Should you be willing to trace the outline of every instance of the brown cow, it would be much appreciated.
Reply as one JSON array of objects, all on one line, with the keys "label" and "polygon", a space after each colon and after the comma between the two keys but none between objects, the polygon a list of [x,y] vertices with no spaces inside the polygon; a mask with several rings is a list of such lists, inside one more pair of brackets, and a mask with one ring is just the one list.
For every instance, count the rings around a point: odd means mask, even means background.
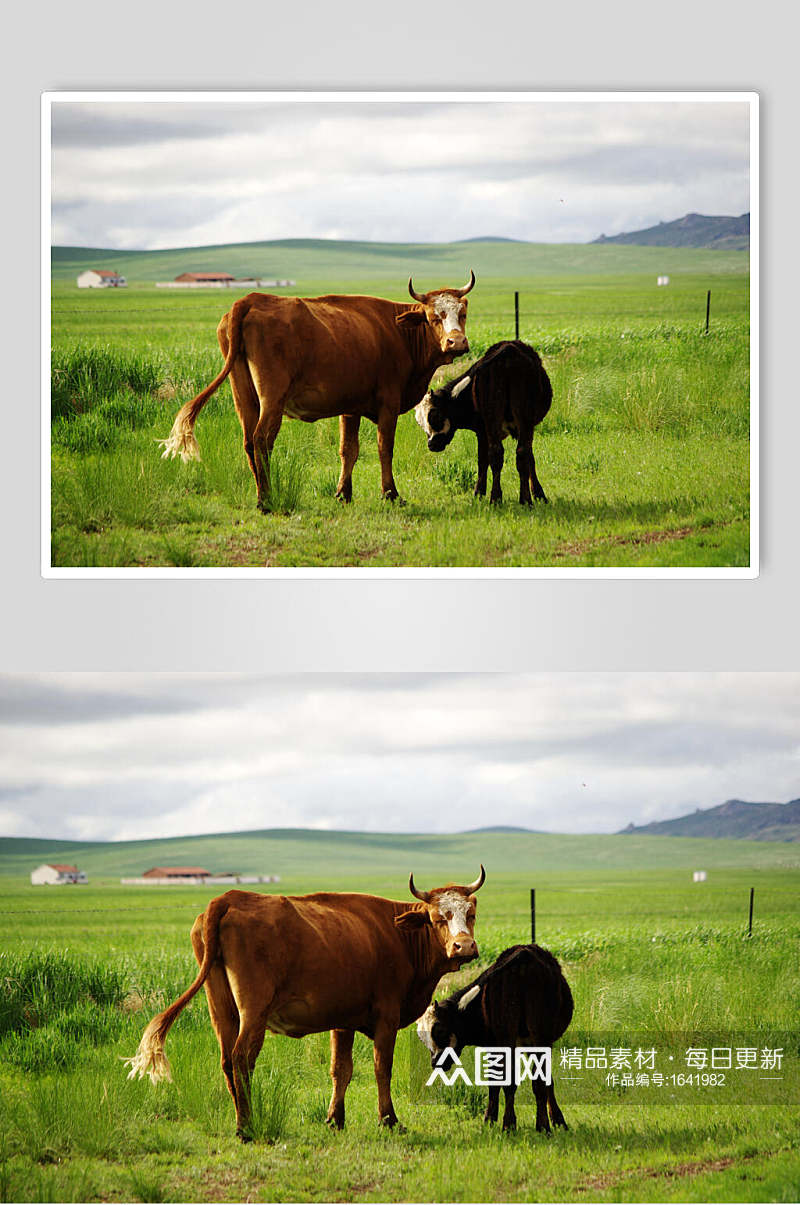
[{"label": "brown cow", "polygon": [[340,475],[336,496],[349,503],[352,496],[352,470],[358,455],[358,431],[362,416],[376,423],[383,498],[393,500],[399,497],[391,470],[397,417],[413,408],[427,389],[435,369],[470,350],[465,333],[468,294],[476,280],[471,271],[469,284],[459,289],[445,288],[418,294],[409,278],[409,292],[416,306],[366,296],[332,295],[305,299],[253,293],[235,302],[218,326],[217,335],[226,362],[210,385],[180,409],[164,446],[164,457],[200,458],[193,428],[201,408],[229,374],[235,403],[244,434],[244,447],[256,482],[258,507],[269,508],[269,458],[284,416],[308,422],[340,415]]},{"label": "brown cow", "polygon": [[478,880],[467,886],[449,885],[426,892],[416,889],[411,875],[408,884],[418,903],[399,902],[364,894],[322,893],[287,898],[233,890],[211,901],[192,927],[191,940],[200,969],[192,986],[148,1025],[130,1065],[129,1078],[148,1074],[152,1082],[172,1077],[163,1044],[171,1025],[200,987],[205,986],[211,1018],[221,1047],[222,1067],[236,1110],[238,1137],[251,1138],[250,1079],[267,1030],[295,1038],[330,1029],[333,1090],[327,1120],[340,1129],[345,1124],[344,1096],[352,1074],[352,1048],[355,1031],[372,1038],[380,1120],[391,1127],[397,1121],[390,1090],[395,1034],[423,1014],[442,975],[478,957],[474,938],[475,894],[486,878],[483,865]]}]

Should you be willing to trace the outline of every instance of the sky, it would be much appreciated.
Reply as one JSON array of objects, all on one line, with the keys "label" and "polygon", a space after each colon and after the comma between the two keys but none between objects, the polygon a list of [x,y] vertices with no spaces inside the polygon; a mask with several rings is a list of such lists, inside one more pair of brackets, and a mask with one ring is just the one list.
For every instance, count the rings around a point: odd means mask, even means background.
[{"label": "sky", "polygon": [[0,675],[0,835],[82,840],[127,840],[280,827],[450,833],[491,825],[512,825],[554,832],[614,832],[629,824],[669,818],[736,798],[783,803],[800,795],[800,673],[431,674],[303,675],[94,674]]},{"label": "sky", "polygon": [[702,101],[390,101],[132,101],[55,101],[52,106],[52,243],[118,249],[155,249],[290,238],[326,238],[400,242],[446,242],[489,236],[541,242],[583,242],[676,219],[690,212],[739,215],[749,210],[749,115],[745,102]]}]

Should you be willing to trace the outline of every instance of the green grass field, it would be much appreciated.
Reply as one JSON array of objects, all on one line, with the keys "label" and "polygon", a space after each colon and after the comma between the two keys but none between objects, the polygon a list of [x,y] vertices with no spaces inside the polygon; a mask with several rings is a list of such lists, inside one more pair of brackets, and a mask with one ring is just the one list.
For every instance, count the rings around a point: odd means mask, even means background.
[{"label": "green grass field", "polygon": [[[91,254],[55,249],[52,334],[52,564],[56,567],[418,567],[745,567],[749,565],[749,281],[747,253],[629,247],[471,243],[446,246],[286,243],[181,252]],[[232,290],[156,290],[188,265],[189,271],[216,267],[295,279],[292,293],[365,292],[402,300],[410,272],[418,288],[464,283],[471,265],[477,274],[467,327],[474,356],[514,332],[514,290],[520,293],[520,335],[540,350],[554,386],[554,404],[533,441],[538,471],[551,505],[520,509],[512,443],[507,441],[503,504],[496,508],[472,496],[476,470],[475,436],[464,432],[440,455],[430,453],[411,413],[399,421],[394,464],[404,507],[382,503],[374,427],[364,422],[351,507],[333,499],[339,466],[337,421],[284,422],[273,455],[275,513],[260,515],[227,381],[204,410],[196,428],[203,461],[188,465],[160,460],[156,440],[165,436],[180,405],[216,376],[221,362],[214,330],[235,296]],[[126,290],[77,290],[74,276],[90,265],[119,267],[132,283]],[[712,329],[705,336],[705,298],[712,291]],[[656,288],[656,275],[667,272],[669,288]],[[468,366],[460,360],[441,377]]]},{"label": "green grass field", "polygon": [[[477,833],[452,836],[273,832],[115,845],[0,841],[0,981],[0,1198],[7,1200],[677,1201],[795,1201],[800,1180],[797,1015],[800,986],[797,846],[740,841]],[[392,1093],[405,1133],[380,1130],[369,1042],[357,1038],[346,1131],[334,1134],[323,1123],[329,1089],[326,1034],[297,1041],[268,1035],[256,1074],[257,1140],[245,1148],[233,1137],[233,1116],[202,994],[184,1011],[166,1043],[175,1082],[158,1086],[126,1080],[121,1057],[132,1054],[147,1020],[188,985],[196,972],[187,932],[214,889],[120,887],[118,877],[185,858],[195,864],[282,874],[276,890],[289,893],[326,888],[369,891],[404,899],[409,869],[422,886],[474,875],[480,859],[488,868],[475,926],[483,967],[508,944],[529,938],[528,888],[537,888],[537,939],[560,957],[575,997],[575,1018],[563,1041],[580,1048],[600,1034],[616,1046],[646,1032],[657,1046],[671,1033],[732,1035],[759,1048],[785,1042],[788,1104],[757,1104],[755,1091],[721,1103],[698,1103],[697,1090],[677,1089],[636,1106],[618,1092],[589,1101],[556,1070],[556,1086],[570,1129],[547,1138],[534,1132],[530,1093],[518,1094],[519,1131],[508,1136],[482,1125],[483,1093],[465,1088],[429,1092],[420,1085],[421,1048],[412,1029],[398,1036]],[[26,876],[39,861],[74,860],[91,875],[88,888],[32,888]],[[439,985],[441,994],[478,973],[475,965]],[[756,887],[753,936],[746,936],[749,887]],[[695,868],[707,869],[707,883],[691,883]]]}]

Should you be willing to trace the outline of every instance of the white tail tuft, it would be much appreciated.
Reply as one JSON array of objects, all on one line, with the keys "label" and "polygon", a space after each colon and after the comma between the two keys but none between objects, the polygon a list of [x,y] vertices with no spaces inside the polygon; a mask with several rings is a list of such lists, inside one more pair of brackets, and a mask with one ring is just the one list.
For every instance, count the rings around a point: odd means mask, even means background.
[{"label": "white tail tuft", "polygon": [[179,455],[184,463],[190,460],[201,460],[200,453],[190,420],[179,413],[167,438],[157,441],[159,445],[163,447],[162,458],[172,458]]},{"label": "white tail tuft", "polygon": [[157,1053],[149,1054],[139,1051],[135,1056],[121,1059],[130,1068],[127,1079],[143,1078],[147,1074],[153,1084],[163,1081],[172,1081],[171,1068],[165,1055]]},{"label": "white tail tuft", "polygon": [[130,1068],[127,1078],[131,1079],[149,1076],[151,1083],[155,1084],[161,1081],[172,1081],[170,1064],[163,1051],[156,1042],[151,1041],[146,1032],[134,1057],[121,1059]]}]

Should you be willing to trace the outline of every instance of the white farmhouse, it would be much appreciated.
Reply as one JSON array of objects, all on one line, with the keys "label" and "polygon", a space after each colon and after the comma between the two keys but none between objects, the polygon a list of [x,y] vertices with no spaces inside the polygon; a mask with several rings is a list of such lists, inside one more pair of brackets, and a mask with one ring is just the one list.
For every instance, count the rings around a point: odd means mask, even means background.
[{"label": "white farmhouse", "polygon": [[42,864],[31,872],[31,884],[36,885],[88,884],[88,878],[85,872],[80,870],[76,866],[60,864]]},{"label": "white farmhouse", "polygon": [[83,272],[77,278],[77,284],[79,288],[94,288],[125,287],[127,283],[126,278],[115,271],[109,270],[99,270],[91,269]]}]

